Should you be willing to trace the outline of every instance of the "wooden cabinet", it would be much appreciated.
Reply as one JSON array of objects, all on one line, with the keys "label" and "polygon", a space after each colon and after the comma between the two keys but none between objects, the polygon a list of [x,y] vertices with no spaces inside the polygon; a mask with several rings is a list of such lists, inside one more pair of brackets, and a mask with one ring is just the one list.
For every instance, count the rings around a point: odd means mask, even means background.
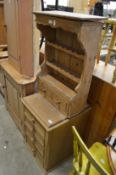
[{"label": "wooden cabinet", "polygon": [[33,153],[34,156],[37,160],[41,166],[41,167],[47,171],[49,170],[65,159],[69,156],[71,155],[72,151],[73,136],[72,135],[71,126],[74,125],[76,126],[82,137],[84,137],[84,130],[86,126],[90,112],[91,108],[90,107],[86,107],[81,113],[69,120],[70,119],[65,119],[66,116],[62,115],[56,108],[47,101],[39,94],[35,94],[30,96],[23,98],[23,118],[22,116],[23,122],[23,134],[26,141],[30,148]]},{"label": "wooden cabinet", "polygon": [[9,54],[9,58],[10,62],[15,66],[13,67],[21,73],[27,76],[33,76],[34,72],[33,67],[33,45],[32,47],[33,39],[32,35],[33,31],[33,18],[32,13],[33,9],[32,0],[19,0],[21,1],[13,0],[5,0],[5,15],[7,30],[8,48]]},{"label": "wooden cabinet", "polygon": [[2,86],[4,91],[6,106],[12,117],[19,129],[22,131],[22,122],[21,115],[22,111],[21,110],[22,106],[21,99],[23,97],[31,94],[34,93],[34,88],[35,78],[29,79],[25,79],[21,74],[17,72],[11,64],[10,65],[8,60],[6,61],[2,61],[1,63],[0,72],[2,72],[2,74],[0,74],[1,79],[2,79],[3,84]]},{"label": "wooden cabinet", "polygon": [[[90,109],[87,104],[87,98],[91,81],[94,65],[97,48],[102,27],[102,23],[99,21],[104,19],[104,18],[92,16],[67,13],[59,12],[35,12],[37,24],[37,26],[40,30],[45,38],[45,59],[41,66],[41,70],[38,75],[39,83],[39,88],[38,93],[24,98],[22,99],[23,105],[22,117],[23,125],[23,134],[27,143],[31,148],[33,154],[39,161],[42,167],[47,171],[66,158],[72,153],[72,137],[71,126],[76,125],[78,130],[82,137],[84,137]],[[93,36],[96,36],[97,40],[93,40]],[[88,41],[92,41],[91,43]]]}]

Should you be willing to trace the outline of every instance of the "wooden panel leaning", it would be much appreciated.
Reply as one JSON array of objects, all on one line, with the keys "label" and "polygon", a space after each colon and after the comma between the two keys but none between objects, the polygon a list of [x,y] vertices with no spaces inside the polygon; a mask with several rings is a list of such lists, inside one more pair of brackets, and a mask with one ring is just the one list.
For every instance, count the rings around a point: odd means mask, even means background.
[{"label": "wooden panel leaning", "polygon": [[5,26],[4,13],[4,1],[2,0],[0,0],[0,45],[6,45],[7,41],[6,40],[6,35]]},{"label": "wooden panel leaning", "polygon": [[91,81],[93,69],[99,41],[101,31],[104,18],[86,15],[73,14],[69,13],[59,12],[53,11],[55,12],[34,12],[36,16],[37,26],[41,32],[42,32],[46,39],[45,54],[45,60],[41,67],[41,72],[39,75],[39,90],[42,95],[43,96],[62,113],[68,117],[66,118],[70,118],[77,114],[85,107]]},{"label": "wooden panel leaning", "polygon": [[100,61],[99,64],[96,64],[93,75],[95,75],[93,77],[91,86],[88,98],[89,103],[92,107],[92,110],[89,119],[88,125],[89,131],[87,139],[88,146],[92,145],[93,143],[97,141],[102,142],[107,136],[116,117],[116,82],[114,83],[112,83],[113,72],[115,68],[115,67],[109,64],[106,66],[105,66],[103,61]]},{"label": "wooden panel leaning", "polygon": [[9,0],[4,0],[5,8],[5,18],[7,30],[8,49],[9,59],[9,60],[16,70],[22,74],[29,77],[33,77],[34,75],[34,70],[33,65],[32,67],[34,61],[33,56],[33,45],[32,47],[33,41],[33,18],[32,14],[33,8],[33,1],[31,0],[26,1],[28,0],[22,1],[24,0],[16,1],[18,0],[13,0],[7,1]]}]

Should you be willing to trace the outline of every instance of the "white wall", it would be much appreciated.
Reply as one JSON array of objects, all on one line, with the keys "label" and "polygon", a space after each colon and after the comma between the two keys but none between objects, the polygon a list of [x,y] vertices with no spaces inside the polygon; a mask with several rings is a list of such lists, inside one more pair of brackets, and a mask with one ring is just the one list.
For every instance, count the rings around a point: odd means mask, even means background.
[{"label": "white wall", "polygon": [[[69,0],[59,0],[59,5],[67,6],[69,2]],[[51,5],[55,5],[55,0],[44,0],[45,4],[47,5],[47,4]]]}]

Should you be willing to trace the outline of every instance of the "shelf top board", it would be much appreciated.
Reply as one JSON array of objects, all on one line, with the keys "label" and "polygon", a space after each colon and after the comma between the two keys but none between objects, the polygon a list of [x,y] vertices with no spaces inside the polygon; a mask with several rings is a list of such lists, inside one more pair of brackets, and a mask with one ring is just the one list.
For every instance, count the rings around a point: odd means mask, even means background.
[{"label": "shelf top board", "polygon": [[101,21],[102,20],[103,21],[107,19],[107,18],[100,16],[91,15],[87,14],[75,13],[68,12],[58,11],[35,11],[34,14],[38,15],[36,14],[44,15],[53,16],[63,18],[61,17],[75,20],[90,21]]}]

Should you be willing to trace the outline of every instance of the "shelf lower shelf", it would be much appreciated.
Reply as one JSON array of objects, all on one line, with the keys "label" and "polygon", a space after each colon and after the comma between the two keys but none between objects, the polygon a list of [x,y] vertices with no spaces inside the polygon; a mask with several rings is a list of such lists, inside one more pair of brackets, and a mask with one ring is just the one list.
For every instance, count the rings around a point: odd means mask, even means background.
[{"label": "shelf lower shelf", "polygon": [[58,66],[54,64],[47,61],[46,64],[48,66],[51,68],[52,68],[63,75],[72,80],[76,83],[78,84],[80,80],[80,78],[78,78],[69,72]]}]

